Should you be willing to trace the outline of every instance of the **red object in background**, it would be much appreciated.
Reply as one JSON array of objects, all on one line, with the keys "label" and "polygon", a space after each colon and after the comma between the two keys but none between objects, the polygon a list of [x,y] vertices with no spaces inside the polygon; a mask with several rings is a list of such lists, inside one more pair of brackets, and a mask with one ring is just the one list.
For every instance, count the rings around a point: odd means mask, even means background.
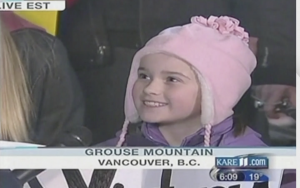
[{"label": "red object in background", "polygon": [[66,0],[66,4],[67,8],[70,8],[71,7],[79,1],[80,0]]}]

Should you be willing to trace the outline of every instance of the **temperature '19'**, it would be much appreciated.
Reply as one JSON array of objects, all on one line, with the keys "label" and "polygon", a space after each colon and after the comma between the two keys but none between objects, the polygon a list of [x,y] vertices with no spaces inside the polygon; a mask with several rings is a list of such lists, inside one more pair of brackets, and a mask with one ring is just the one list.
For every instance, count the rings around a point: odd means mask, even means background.
[{"label": "temperature '19'", "polygon": [[260,179],[260,175],[261,177],[260,173],[251,173],[250,175],[249,173],[250,180],[255,181],[259,181]]}]

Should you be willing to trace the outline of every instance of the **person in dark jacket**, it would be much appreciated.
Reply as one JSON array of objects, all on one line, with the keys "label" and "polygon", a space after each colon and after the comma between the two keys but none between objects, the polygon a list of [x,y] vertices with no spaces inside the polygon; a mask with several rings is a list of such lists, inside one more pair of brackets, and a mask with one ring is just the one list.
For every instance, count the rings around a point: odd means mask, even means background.
[{"label": "person in dark jacket", "polygon": [[290,0],[284,1],[276,0],[267,0],[263,1],[256,1],[257,7],[257,13],[260,18],[260,24],[258,48],[258,55],[259,65],[253,76],[254,81],[253,84],[253,97],[261,103],[270,123],[274,125],[285,126],[290,126],[295,124],[295,120],[283,113],[278,112],[277,106],[281,104],[283,100],[287,100],[291,108],[296,108],[296,0]]},{"label": "person in dark jacket", "polygon": [[10,12],[4,12],[0,14],[2,22],[1,33],[1,119],[1,132],[0,136],[2,140],[25,142],[32,142],[45,145],[53,143],[60,133],[72,131],[73,127],[79,126],[83,126],[84,112],[84,103],[82,93],[77,79],[70,65],[66,50],[63,45],[58,39],[17,16]]}]

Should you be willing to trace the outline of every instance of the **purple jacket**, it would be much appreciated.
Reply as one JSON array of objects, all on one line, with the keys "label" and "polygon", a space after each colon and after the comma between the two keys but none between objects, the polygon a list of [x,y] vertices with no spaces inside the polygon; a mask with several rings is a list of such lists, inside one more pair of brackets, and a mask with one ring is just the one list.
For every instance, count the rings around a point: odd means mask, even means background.
[{"label": "purple jacket", "polygon": [[[245,132],[242,136],[235,137],[234,135],[233,122],[232,118],[228,118],[219,124],[212,127],[211,146],[218,147],[256,147],[263,147],[267,145],[260,140],[260,135],[250,128],[248,126]],[[161,133],[156,125],[148,124],[143,124],[141,128],[141,135],[128,135],[124,145],[129,146],[164,146],[169,146],[167,142]],[[182,147],[200,147],[204,145],[204,129],[200,129],[199,131],[183,140]],[[284,175],[282,181],[281,188],[296,188],[296,172],[295,168],[290,170],[285,170]],[[115,138],[106,141],[97,145],[101,147],[110,146],[115,146],[119,139],[120,132],[118,132]]]}]

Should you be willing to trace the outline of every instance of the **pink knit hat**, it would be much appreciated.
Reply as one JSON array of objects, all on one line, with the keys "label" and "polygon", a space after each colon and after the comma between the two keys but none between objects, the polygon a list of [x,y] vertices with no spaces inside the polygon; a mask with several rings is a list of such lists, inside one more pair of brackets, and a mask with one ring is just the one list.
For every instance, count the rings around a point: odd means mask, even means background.
[{"label": "pink knit hat", "polygon": [[221,122],[233,114],[233,108],[237,103],[245,92],[250,87],[251,81],[250,75],[256,65],[256,58],[248,46],[248,35],[243,28],[239,26],[239,21],[233,18],[225,16],[218,17],[212,16],[207,19],[201,16],[192,18],[190,23],[182,26],[172,27],[165,30],[150,40],[141,50],[137,52],[133,60],[127,87],[125,101],[125,114],[126,118],[118,145],[121,146],[125,139],[129,122],[136,123],[140,121],[138,114],[133,101],[132,94],[133,85],[137,79],[137,71],[142,57],[149,54],[162,53],[173,54],[190,63],[197,74],[201,87],[202,96],[201,107],[201,123],[206,127],[205,136],[205,146],[209,146],[210,141],[211,127]]}]

